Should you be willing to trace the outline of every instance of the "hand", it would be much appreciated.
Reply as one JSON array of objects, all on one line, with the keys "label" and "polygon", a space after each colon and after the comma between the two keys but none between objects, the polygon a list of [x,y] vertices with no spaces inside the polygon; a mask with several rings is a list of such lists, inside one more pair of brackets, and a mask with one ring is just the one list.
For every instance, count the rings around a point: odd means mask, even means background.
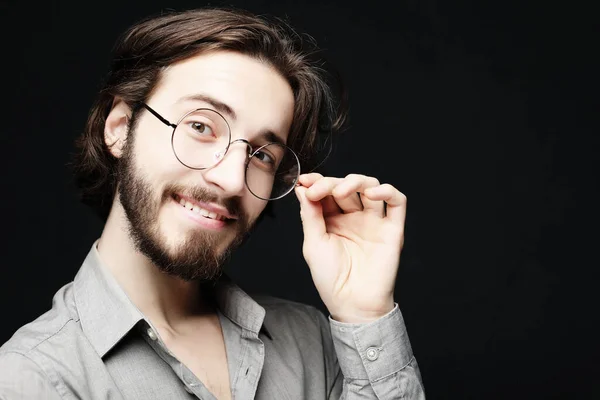
[{"label": "hand", "polygon": [[304,233],[303,254],[310,269],[313,280],[322,300],[333,318],[341,322],[367,322],[377,319],[391,311],[394,306],[394,289],[404,237],[404,226],[406,210],[406,197],[390,184],[380,184],[376,178],[353,174],[340,178],[325,177],[316,173],[301,175],[298,186],[295,190],[301,206],[300,211]]}]

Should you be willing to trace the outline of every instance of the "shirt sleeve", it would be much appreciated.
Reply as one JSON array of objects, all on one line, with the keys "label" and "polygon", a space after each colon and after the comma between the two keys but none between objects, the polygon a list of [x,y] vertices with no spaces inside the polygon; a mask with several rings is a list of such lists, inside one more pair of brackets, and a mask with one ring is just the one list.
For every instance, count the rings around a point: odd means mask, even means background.
[{"label": "shirt sleeve", "polygon": [[376,399],[380,400],[397,399],[426,399],[421,376],[417,362],[413,354],[402,315],[396,303],[394,309],[386,315],[375,321],[361,324],[341,323],[329,317],[332,337],[340,368],[343,375],[342,392],[341,398],[349,400],[356,399]]},{"label": "shirt sleeve", "polygon": [[8,353],[0,353],[0,400],[36,400],[40,399],[57,400],[63,399],[37,364],[22,354],[13,352]]}]

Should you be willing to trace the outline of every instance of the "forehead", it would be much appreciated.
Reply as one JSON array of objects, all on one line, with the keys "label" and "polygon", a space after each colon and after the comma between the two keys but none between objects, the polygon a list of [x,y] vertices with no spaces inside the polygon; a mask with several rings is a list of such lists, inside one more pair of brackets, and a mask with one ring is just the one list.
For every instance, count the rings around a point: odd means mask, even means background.
[{"label": "forehead", "polygon": [[276,133],[286,139],[293,116],[294,101],[292,89],[286,80],[272,67],[266,63],[251,57],[238,53],[226,51],[216,51],[201,54],[169,66],[165,71],[151,99],[152,103],[170,113],[171,119],[177,119],[183,113],[200,106],[208,106],[199,98],[208,97],[230,108],[232,112],[228,119],[232,129],[240,130],[245,137],[260,131],[269,130]]}]

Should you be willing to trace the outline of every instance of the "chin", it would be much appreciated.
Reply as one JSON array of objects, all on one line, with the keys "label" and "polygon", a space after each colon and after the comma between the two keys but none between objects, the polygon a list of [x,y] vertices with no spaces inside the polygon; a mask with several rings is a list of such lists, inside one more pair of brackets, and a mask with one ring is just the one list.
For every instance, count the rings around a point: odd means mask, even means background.
[{"label": "chin", "polygon": [[218,231],[214,231],[193,226],[192,224],[182,223],[171,218],[161,218],[157,228],[164,250],[171,256],[176,256],[183,251],[189,252],[192,249],[200,247],[209,247],[205,251],[209,250],[217,256],[225,253],[235,240],[236,236],[233,229],[229,229]]}]

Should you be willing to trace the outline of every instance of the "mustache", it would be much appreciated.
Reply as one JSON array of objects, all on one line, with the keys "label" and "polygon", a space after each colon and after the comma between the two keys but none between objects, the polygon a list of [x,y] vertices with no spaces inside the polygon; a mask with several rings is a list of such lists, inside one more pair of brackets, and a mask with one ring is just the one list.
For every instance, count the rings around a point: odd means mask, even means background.
[{"label": "mustache", "polygon": [[246,221],[246,216],[239,197],[235,197],[221,198],[216,194],[203,187],[195,186],[190,187],[179,184],[169,184],[164,188],[162,201],[164,202],[170,199],[175,195],[178,194],[186,196],[198,202],[213,203],[225,208],[229,214],[236,217],[240,221]]}]

